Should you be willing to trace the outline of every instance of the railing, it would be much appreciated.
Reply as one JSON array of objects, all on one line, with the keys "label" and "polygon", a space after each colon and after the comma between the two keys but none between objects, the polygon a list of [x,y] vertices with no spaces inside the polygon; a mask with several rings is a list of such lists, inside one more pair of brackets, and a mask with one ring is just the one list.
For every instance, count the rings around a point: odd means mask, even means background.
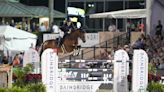
[{"label": "railing", "polygon": [[[129,44],[130,42],[130,37],[128,33],[126,33],[119,35],[114,37],[114,38],[106,40],[107,41],[102,42],[91,47],[82,47],[83,51],[82,49],[81,55],[77,56],[71,56],[71,55],[61,58],[61,60],[67,59],[66,58],[71,60],[80,59],[94,59],[94,60],[99,58],[100,56],[101,55],[96,53],[98,53],[98,49],[103,49],[101,48],[105,49],[116,48],[119,46],[121,46],[121,47],[126,44]],[[86,58],[86,56],[87,56],[90,55],[90,57]]]}]

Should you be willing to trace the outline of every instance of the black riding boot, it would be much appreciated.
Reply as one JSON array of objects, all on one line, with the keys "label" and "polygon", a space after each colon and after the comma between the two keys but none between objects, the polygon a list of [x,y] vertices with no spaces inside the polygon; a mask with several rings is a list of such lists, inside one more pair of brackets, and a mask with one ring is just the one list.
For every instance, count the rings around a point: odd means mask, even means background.
[{"label": "black riding boot", "polygon": [[64,38],[59,37],[59,38],[58,42],[57,47],[60,47],[62,45],[63,39]]}]

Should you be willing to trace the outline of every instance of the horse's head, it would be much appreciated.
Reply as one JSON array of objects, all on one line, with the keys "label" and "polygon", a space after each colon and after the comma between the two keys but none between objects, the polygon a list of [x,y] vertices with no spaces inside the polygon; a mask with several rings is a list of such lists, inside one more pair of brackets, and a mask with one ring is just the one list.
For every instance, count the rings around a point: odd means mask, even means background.
[{"label": "horse's head", "polygon": [[85,35],[85,31],[78,29],[75,31],[77,32],[77,36],[85,43],[86,42]]}]

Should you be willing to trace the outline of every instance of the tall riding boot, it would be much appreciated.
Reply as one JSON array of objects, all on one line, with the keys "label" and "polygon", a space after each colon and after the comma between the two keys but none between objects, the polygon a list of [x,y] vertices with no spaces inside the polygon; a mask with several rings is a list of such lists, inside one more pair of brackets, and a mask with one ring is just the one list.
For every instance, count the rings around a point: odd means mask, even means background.
[{"label": "tall riding boot", "polygon": [[61,42],[62,38],[59,37],[57,47],[60,47],[61,46]]}]

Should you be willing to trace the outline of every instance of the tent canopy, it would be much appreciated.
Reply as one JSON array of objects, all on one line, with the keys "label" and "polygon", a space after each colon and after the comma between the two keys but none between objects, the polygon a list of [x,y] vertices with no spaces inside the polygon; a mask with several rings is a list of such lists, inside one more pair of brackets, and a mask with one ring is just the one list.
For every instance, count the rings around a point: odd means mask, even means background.
[{"label": "tent canopy", "polygon": [[37,36],[33,34],[19,29],[9,26],[3,25],[4,26],[0,26],[0,39],[1,37],[0,42],[0,49],[3,50],[4,50],[4,48],[8,50],[20,51],[24,51],[30,48],[28,47],[31,47],[32,43],[34,47],[36,44]]},{"label": "tent canopy", "polygon": [[90,14],[90,16],[88,17],[93,18],[131,18],[129,19],[138,18],[146,18],[146,9],[128,9],[126,10],[122,10],[110,12],[98,13],[94,14]]}]

